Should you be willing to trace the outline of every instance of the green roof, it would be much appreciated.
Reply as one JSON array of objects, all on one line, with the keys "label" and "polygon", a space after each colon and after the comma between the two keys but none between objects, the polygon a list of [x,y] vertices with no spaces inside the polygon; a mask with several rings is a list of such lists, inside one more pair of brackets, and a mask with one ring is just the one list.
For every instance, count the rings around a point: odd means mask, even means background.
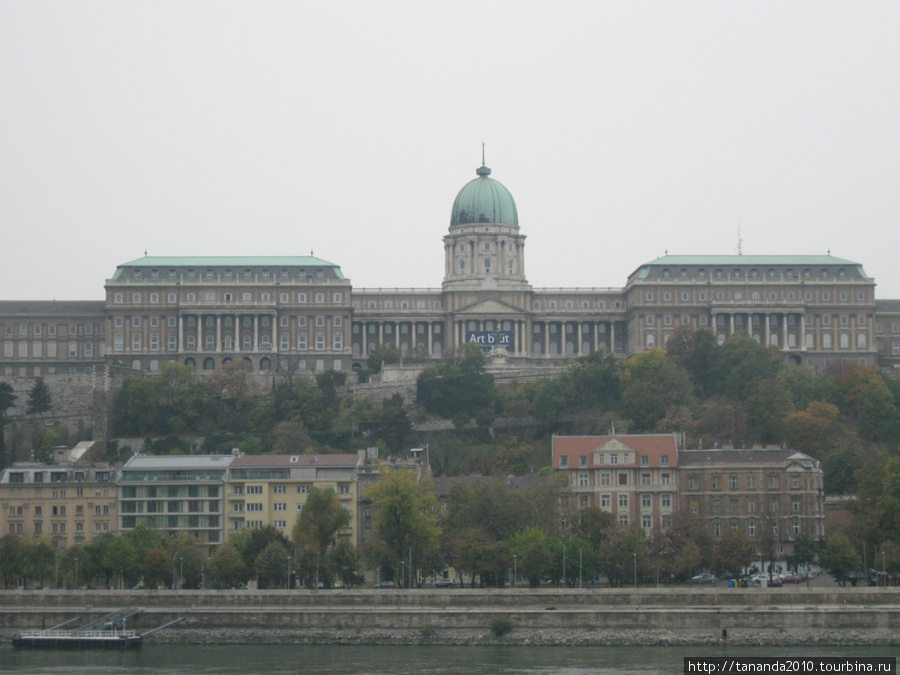
[{"label": "green roof", "polygon": [[117,266],[116,275],[112,278],[117,278],[123,268],[174,267],[264,267],[268,268],[285,267],[301,268],[316,267],[332,267],[338,279],[344,278],[338,265],[329,262],[312,256],[162,256],[156,257],[146,256]]},{"label": "green roof", "polygon": [[828,255],[712,255],[708,256],[700,255],[667,255],[644,264],[647,265],[662,266],[693,265],[725,265],[788,265],[801,266],[846,265],[859,266],[858,263]]},{"label": "green roof", "polygon": [[459,191],[452,208],[450,226],[455,226],[471,224],[502,224],[518,227],[517,211],[514,199],[508,189],[496,180],[490,178],[491,169],[483,165],[476,170],[477,178],[470,181]]}]

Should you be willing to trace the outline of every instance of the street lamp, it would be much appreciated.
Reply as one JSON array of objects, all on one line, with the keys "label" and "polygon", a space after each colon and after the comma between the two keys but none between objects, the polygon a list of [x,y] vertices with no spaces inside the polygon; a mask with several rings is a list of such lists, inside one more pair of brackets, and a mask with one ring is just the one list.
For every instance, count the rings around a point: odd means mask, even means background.
[{"label": "street lamp", "polygon": [[636,591],[637,587],[637,558],[636,553],[633,553],[634,573],[634,588]]},{"label": "street lamp", "polygon": [[287,578],[287,589],[290,590],[291,586],[291,574],[292,558],[291,554],[288,554]]},{"label": "street lamp", "polygon": [[582,588],[582,572],[583,564],[582,566],[583,558],[583,549],[579,547],[579,588]]},{"label": "street lamp", "polygon": [[75,558],[75,588],[77,591],[78,587],[78,566],[79,560],[77,556]]},{"label": "street lamp", "polygon": [[565,586],[566,582],[566,547],[564,543],[562,544],[563,548],[563,572],[562,577],[563,583]]},{"label": "street lamp", "polygon": [[514,554],[514,567],[513,584],[513,588],[516,588],[517,572],[517,556],[518,555]]}]

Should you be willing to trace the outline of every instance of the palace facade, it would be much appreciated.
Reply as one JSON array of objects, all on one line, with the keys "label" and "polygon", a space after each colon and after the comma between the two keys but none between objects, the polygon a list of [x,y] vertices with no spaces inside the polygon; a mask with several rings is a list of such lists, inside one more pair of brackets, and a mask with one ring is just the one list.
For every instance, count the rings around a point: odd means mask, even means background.
[{"label": "palace facade", "polygon": [[435,359],[467,342],[504,347],[509,361],[524,366],[552,365],[597,350],[623,357],[665,344],[674,329],[682,326],[713,331],[720,343],[738,331],[783,351],[786,359],[815,368],[828,368],[852,360],[873,366],[880,356],[900,362],[900,300],[875,300],[875,283],[858,263],[827,255],[770,256],[714,255],[666,256],[640,265],[620,288],[532,288],[526,278],[525,240],[512,194],[482,165],[454,199],[448,231],[443,238],[445,261],[441,287],[398,289],[354,288],[338,265],[312,256],[234,257],[146,257],[119,265],[105,285],[104,301],[60,302],[0,301],[0,376],[30,377],[90,370],[96,365],[112,363],[146,371],[157,371],[163,362],[175,361],[208,371],[235,360],[245,361],[256,371],[287,369],[297,373],[360,368],[371,351],[385,345]]}]

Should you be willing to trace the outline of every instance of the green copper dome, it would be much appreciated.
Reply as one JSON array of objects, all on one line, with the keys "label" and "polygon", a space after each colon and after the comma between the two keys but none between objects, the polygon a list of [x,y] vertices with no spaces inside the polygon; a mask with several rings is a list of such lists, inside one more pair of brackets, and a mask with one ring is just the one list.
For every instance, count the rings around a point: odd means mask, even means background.
[{"label": "green copper dome", "polygon": [[450,227],[471,224],[502,224],[518,227],[517,211],[514,199],[508,190],[500,183],[490,178],[491,169],[483,165],[476,170],[478,177],[465,185],[459,192],[453,204]]}]

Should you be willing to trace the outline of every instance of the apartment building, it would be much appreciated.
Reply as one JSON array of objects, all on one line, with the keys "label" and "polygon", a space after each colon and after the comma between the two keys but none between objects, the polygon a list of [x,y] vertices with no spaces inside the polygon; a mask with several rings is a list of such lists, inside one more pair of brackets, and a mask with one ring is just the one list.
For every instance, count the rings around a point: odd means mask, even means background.
[{"label": "apartment building", "polygon": [[117,468],[106,463],[52,465],[37,463],[17,463],[0,473],[0,534],[14,534],[29,537],[48,537],[57,548],[89,543],[95,536],[117,530]]},{"label": "apartment building", "polygon": [[128,460],[122,468],[117,482],[119,490],[119,532],[129,531],[141,525],[168,533],[190,532],[203,543],[214,545],[223,542],[225,531],[225,482],[228,468],[235,459],[235,455],[177,456],[153,456],[137,454]]},{"label": "apartment building", "polygon": [[570,490],[572,507],[581,508],[595,507],[611,513],[621,525],[639,524],[647,534],[668,526],[672,515],[677,510],[678,466],[679,460],[677,436],[673,434],[652,434],[648,435],[581,436],[554,436],[552,440],[552,469],[565,477]]},{"label": "apartment building", "polygon": [[762,547],[766,528],[774,536],[778,556],[790,555],[793,551],[793,543],[798,535],[805,534],[818,538],[825,536],[825,517],[823,473],[818,461],[801,452],[782,449],[713,449],[681,451],[680,456],[680,507],[686,513],[703,520],[715,538],[729,531],[741,531]]},{"label": "apartment building", "polygon": [[311,488],[330,489],[337,494],[342,505],[351,515],[349,525],[338,535],[356,545],[358,488],[357,469],[362,459],[358,454],[304,454],[300,455],[241,455],[230,464],[226,486],[227,534],[245,528],[259,528],[271,525],[289,537],[292,529],[307,500]]}]

